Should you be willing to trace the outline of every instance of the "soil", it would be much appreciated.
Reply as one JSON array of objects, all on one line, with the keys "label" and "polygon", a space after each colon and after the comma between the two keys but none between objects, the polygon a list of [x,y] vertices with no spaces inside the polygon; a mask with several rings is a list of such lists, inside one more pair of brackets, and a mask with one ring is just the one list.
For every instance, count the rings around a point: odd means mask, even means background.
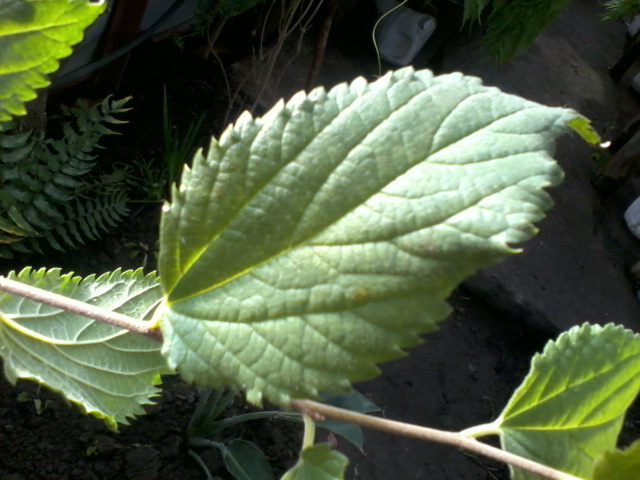
[{"label": "soil", "polygon": [[[118,479],[141,480],[168,479],[202,479],[207,477],[190,452],[186,430],[200,392],[174,377],[166,377],[158,403],[118,433],[108,431],[99,420],[86,416],[59,396],[26,380],[13,386],[0,379],[0,480],[63,479]],[[380,407],[382,416],[453,431],[494,420],[528,370],[530,358],[557,332],[535,328],[490,306],[461,287],[451,299],[454,310],[450,318],[441,324],[441,331],[425,336],[423,344],[411,350],[409,357],[382,366],[382,375],[356,387]],[[201,62],[196,48],[179,51],[170,39],[160,43],[145,44],[132,54],[117,96],[133,95],[132,110],[127,116],[129,123],[118,129],[123,135],[104,139],[101,166],[106,172],[114,162],[128,162],[141,157],[158,165],[162,139],[161,115],[163,86],[167,89],[172,118],[183,130],[204,111],[208,112],[203,130],[218,135],[234,111],[229,112],[226,81],[216,61]],[[339,438],[337,448],[349,455],[351,462],[348,474],[349,479],[508,479],[508,471],[504,466],[449,448],[367,431],[362,453]],[[154,246],[156,242],[160,203],[133,203],[131,219],[105,239],[70,254],[48,251],[46,256],[28,255],[2,267],[4,272],[25,265],[57,267],[83,275],[121,268],[155,268]],[[279,476],[294,463],[301,438],[300,427],[277,420],[256,420],[227,431],[218,440],[242,438],[260,445]],[[66,91],[49,101],[52,109],[79,96],[98,98],[110,92],[89,83]],[[232,478],[224,469],[221,456],[215,448],[195,449],[212,475],[224,479]],[[640,409],[635,406],[626,424],[623,444],[638,436]],[[247,411],[250,407],[238,400],[227,414]],[[134,259],[128,242],[144,246]],[[144,200],[144,193],[132,192],[134,200]],[[325,440],[327,432],[318,432],[319,438]]]}]

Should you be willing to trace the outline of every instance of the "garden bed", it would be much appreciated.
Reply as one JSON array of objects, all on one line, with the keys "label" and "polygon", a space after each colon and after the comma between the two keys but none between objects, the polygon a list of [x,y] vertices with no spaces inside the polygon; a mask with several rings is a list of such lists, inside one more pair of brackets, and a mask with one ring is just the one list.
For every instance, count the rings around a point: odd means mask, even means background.
[{"label": "garden bed", "polygon": [[[212,474],[225,479],[230,478],[216,449],[190,449],[186,430],[200,391],[172,377],[167,377],[158,404],[148,407],[148,414],[121,428],[118,434],[108,431],[99,420],[85,416],[54,393],[24,380],[14,387],[1,380],[0,403],[0,478],[9,480],[50,479],[198,479],[207,477],[188,450],[196,451]],[[440,331],[424,337],[424,343],[412,350],[407,358],[382,366],[382,374],[376,379],[357,386],[360,391],[379,406],[386,417],[454,431],[494,420],[526,373],[532,353],[539,351],[552,333],[534,330],[489,306],[462,289],[453,298],[454,311]],[[162,149],[162,96],[166,86],[172,119],[183,131],[205,111],[204,131],[218,135],[224,127],[224,119],[235,116],[229,112],[227,84],[218,63],[198,61],[196,49],[182,53],[169,40],[161,44],[150,44],[134,52],[117,96],[133,95],[132,110],[126,117],[128,124],[117,128],[121,135],[105,138],[99,167],[106,172],[119,163],[129,164],[143,158],[151,170],[159,168]],[[365,447],[361,453],[339,438],[337,448],[349,453],[351,463],[348,479],[458,479],[508,478],[506,467],[448,448],[388,436],[375,432],[365,432]],[[103,240],[89,243],[80,250],[63,254],[49,250],[45,256],[32,254],[12,262],[6,269],[27,265],[57,267],[83,275],[121,268],[155,268],[155,247],[161,203],[152,201],[139,189],[132,192],[131,218]],[[239,437],[259,444],[279,475],[295,462],[302,434],[300,426],[273,419],[252,421],[225,432],[221,440]],[[99,92],[86,85],[54,97],[50,103],[73,101],[78,95],[96,99],[111,92]],[[627,421],[628,438],[638,437],[637,413]],[[240,399],[232,405],[229,415],[250,410]],[[319,431],[318,436],[326,439],[326,432]]]}]

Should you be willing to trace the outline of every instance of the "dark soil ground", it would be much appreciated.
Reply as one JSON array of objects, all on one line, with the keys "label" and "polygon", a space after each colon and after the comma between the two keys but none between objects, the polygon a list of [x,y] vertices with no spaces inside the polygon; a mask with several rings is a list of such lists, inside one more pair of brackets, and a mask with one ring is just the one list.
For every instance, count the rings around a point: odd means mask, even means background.
[{"label": "dark soil ground", "polygon": [[[0,480],[73,479],[183,480],[208,478],[189,452],[186,428],[199,395],[198,390],[168,376],[157,405],[148,408],[148,414],[121,428],[120,434],[108,431],[99,420],[87,417],[57,395],[26,381],[13,386],[0,379]],[[556,332],[536,330],[486,305],[484,301],[461,289],[453,297],[454,312],[438,332],[425,337],[422,345],[412,350],[407,358],[382,366],[383,372],[377,379],[358,385],[358,389],[378,405],[385,417],[455,431],[495,419],[526,373],[531,356]],[[133,95],[133,110],[126,116],[130,123],[118,129],[123,136],[105,139],[101,165],[106,171],[113,162],[130,162],[137,157],[152,160],[152,165],[158,165],[162,139],[161,116],[163,85],[167,89],[172,118],[183,129],[206,110],[205,131],[219,134],[229,113],[225,83],[219,64],[197,60],[196,48],[180,53],[170,41],[143,46],[131,56],[118,96]],[[338,439],[338,448],[350,454],[349,479],[487,479],[508,478],[507,468],[453,449],[365,431],[365,449],[361,452]],[[139,268],[146,256],[147,269],[154,268],[154,247],[157,237],[160,203],[133,203],[134,216],[105,239],[68,254],[49,252],[45,257],[33,255],[2,266],[3,272],[26,265],[56,267],[83,275],[120,268]],[[294,462],[301,437],[301,428],[275,419],[249,422],[225,433],[221,440],[239,437],[259,444],[279,475]],[[195,449],[214,477],[229,478],[217,449]],[[60,94],[51,103],[72,101],[78,96],[97,98],[106,93],[88,84]],[[632,415],[627,424],[626,444],[640,428],[639,414]],[[137,257],[132,259],[128,242],[143,245]],[[249,409],[240,400],[232,406],[230,415]],[[131,193],[136,200],[146,200],[140,191]]]}]

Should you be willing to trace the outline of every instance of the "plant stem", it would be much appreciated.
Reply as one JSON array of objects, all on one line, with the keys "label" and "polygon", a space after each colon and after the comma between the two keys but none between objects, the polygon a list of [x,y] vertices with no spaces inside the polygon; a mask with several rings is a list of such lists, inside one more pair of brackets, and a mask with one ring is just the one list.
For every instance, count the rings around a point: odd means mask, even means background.
[{"label": "plant stem", "polygon": [[449,445],[494,459],[552,480],[582,480],[574,476],[533,461],[480,442],[473,438],[467,437],[457,432],[449,432],[391,420],[359,413],[331,406],[308,400],[292,400],[290,406],[294,409],[317,420],[320,417],[329,417],[333,419],[358,425],[362,427],[378,430],[398,435]]},{"label": "plant stem", "polygon": [[303,451],[307,448],[313,446],[315,438],[315,423],[311,416],[304,413],[303,414],[304,430],[304,434],[301,451]]},{"label": "plant stem", "polygon": [[152,322],[139,320],[122,314],[98,307],[73,299],[12,280],[0,275],[0,290],[32,300],[41,303],[65,310],[69,312],[96,320],[139,334],[157,342],[162,342],[162,336],[159,329],[151,327]]}]

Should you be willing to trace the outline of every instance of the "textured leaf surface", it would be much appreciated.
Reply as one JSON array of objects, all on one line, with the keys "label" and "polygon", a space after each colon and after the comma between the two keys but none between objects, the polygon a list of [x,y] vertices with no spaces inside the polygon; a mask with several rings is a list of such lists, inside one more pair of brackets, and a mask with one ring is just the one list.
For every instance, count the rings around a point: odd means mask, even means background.
[{"label": "textured leaf surface", "polygon": [[304,449],[297,464],[282,477],[281,480],[342,480],[348,463],[347,457],[335,450],[328,444],[318,444]]},{"label": "textured leaf surface", "polygon": [[640,439],[624,450],[615,450],[604,454],[597,462],[591,480],[640,480]]},{"label": "textured leaf surface", "polygon": [[23,103],[36,97],[34,89],[46,87],[50,82],[45,75],[58,69],[58,60],[72,54],[71,46],[81,41],[85,27],[90,25],[105,8],[106,2],[90,4],[87,0],[0,0],[0,78],[0,122],[10,120],[12,116],[26,113]]},{"label": "textured leaf surface", "polygon": [[[168,373],[159,344],[139,335],[49,306],[6,293],[0,293],[0,349],[7,378],[14,384],[18,378],[31,379],[45,384],[106,422],[114,430],[118,423],[128,423],[127,418],[144,412],[141,405],[152,403],[150,399],[159,392],[160,373]],[[154,274],[144,275],[141,270],[123,272],[119,270],[96,277],[90,276],[84,279],[70,274],[61,275],[59,269],[31,271],[28,267],[17,276],[12,273],[9,277],[21,282],[137,318],[148,318],[161,299],[161,290],[158,278]]]},{"label": "textured leaf surface", "polygon": [[[583,324],[563,334],[554,342],[549,342],[542,353],[534,356],[530,373],[511,399],[497,422],[503,447],[507,451],[529,458],[582,478],[589,478],[596,460],[604,453],[614,449],[625,412],[637,395],[640,388],[640,335],[611,324],[604,326]],[[514,470],[514,479],[539,479],[534,475]]]},{"label": "textured leaf surface", "polygon": [[294,96],[287,104],[279,103],[261,120],[245,114],[210,147],[206,158],[198,154],[162,217],[160,271],[167,302],[161,325],[165,341],[163,352],[187,381],[218,387],[227,385],[246,390],[249,401],[259,404],[264,396],[281,405],[294,397],[309,397],[321,392],[349,391],[350,383],[377,375],[376,363],[404,355],[401,349],[419,343],[418,333],[430,332],[450,311],[444,300],[465,277],[515,251],[507,243],[526,240],[536,231],[530,223],[540,219],[552,202],[542,188],[559,183],[562,172],[550,156],[556,137],[568,130],[567,122],[579,116],[572,110],[545,107],[482,85],[479,79],[455,74],[435,77],[429,72],[402,68],[369,85],[363,78],[327,91],[320,89]]}]

